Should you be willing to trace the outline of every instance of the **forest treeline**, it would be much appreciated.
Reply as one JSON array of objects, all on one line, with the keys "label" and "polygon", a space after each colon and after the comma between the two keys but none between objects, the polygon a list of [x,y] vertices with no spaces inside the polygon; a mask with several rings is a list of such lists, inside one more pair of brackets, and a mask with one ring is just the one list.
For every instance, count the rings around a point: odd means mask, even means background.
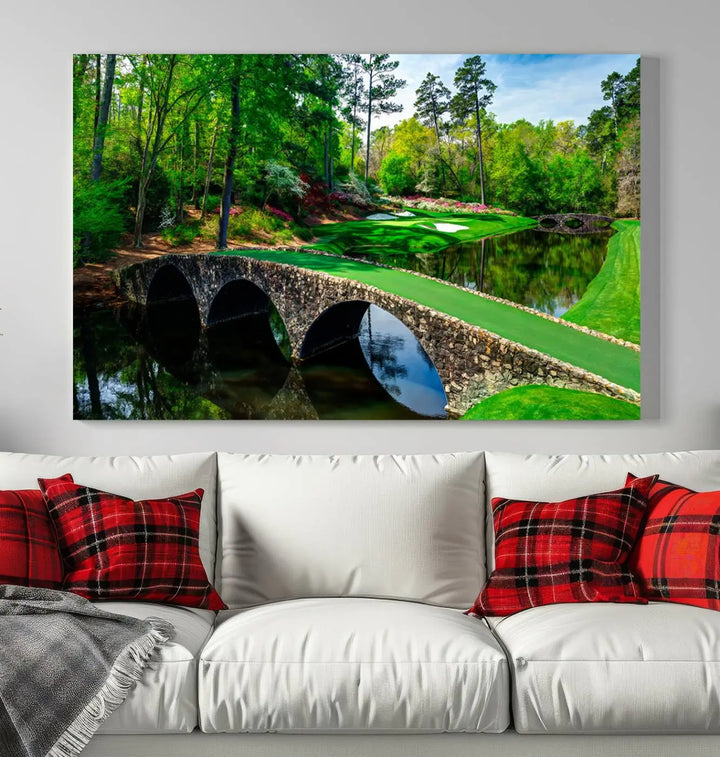
[{"label": "forest treeline", "polygon": [[487,77],[481,56],[468,56],[447,84],[430,71],[416,91],[413,112],[392,127],[373,128],[373,117],[403,110],[396,97],[407,84],[395,74],[398,64],[388,55],[251,54],[235,55],[149,54],[145,55],[77,54],[73,61],[74,191],[74,256],[77,263],[97,258],[116,243],[120,233],[131,230],[135,246],[143,245],[143,233],[160,228],[182,229],[189,207],[202,218],[211,218],[218,248],[225,248],[234,221],[233,206],[239,204],[270,210],[276,219],[302,223],[303,215],[322,211],[331,202],[351,201],[367,205],[379,190],[391,195],[420,194],[470,200],[530,215],[546,212],[584,211],[638,217],[640,190],[640,62],[625,76],[614,72],[598,84],[608,105],[590,113],[587,125],[553,121],[499,123],[491,111],[496,85]]}]

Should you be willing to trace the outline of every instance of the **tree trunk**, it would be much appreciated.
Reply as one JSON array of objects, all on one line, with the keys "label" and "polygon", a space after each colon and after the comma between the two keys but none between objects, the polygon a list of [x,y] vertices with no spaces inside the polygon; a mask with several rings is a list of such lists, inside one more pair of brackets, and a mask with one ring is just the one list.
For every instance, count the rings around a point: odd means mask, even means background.
[{"label": "tree trunk", "polygon": [[147,203],[146,194],[149,182],[146,183],[141,177],[138,193],[138,202],[136,212],[134,228],[134,243],[135,247],[139,248],[143,247],[142,236],[143,222]]},{"label": "tree trunk", "polygon": [[355,135],[356,129],[355,118],[353,114],[352,134],[351,143],[351,151],[350,174],[354,173],[355,144]]},{"label": "tree trunk", "polygon": [[372,100],[372,68],[369,73],[368,102],[367,134],[366,151],[365,180],[366,185],[369,178],[370,139],[371,131]]},{"label": "tree trunk", "polygon": [[207,164],[204,188],[201,210],[201,218],[205,217],[207,209],[207,199],[211,180],[214,157],[214,153],[218,129],[218,123],[216,122],[211,143],[209,156]]},{"label": "tree trunk", "polygon": [[324,179],[327,187],[329,188],[329,172],[328,149],[328,129],[327,124],[323,131],[323,146],[324,168]]},{"label": "tree trunk", "polygon": [[116,62],[116,54],[108,54],[106,57],[106,66],[105,79],[95,135],[91,168],[90,177],[92,181],[97,181],[101,173],[105,135],[108,119],[113,86]]},{"label": "tree trunk", "polygon": [[240,99],[239,95],[240,83],[240,59],[236,57],[234,74],[231,84],[231,122],[228,151],[226,162],[218,235],[218,250],[227,249],[227,233],[232,192],[233,179],[240,126]]},{"label": "tree trunk", "polygon": [[181,224],[184,219],[184,205],[183,201],[184,189],[184,182],[183,178],[184,170],[184,139],[186,135],[185,129],[181,129],[178,135],[178,147],[179,151],[178,162],[178,195],[176,205],[176,223]]},{"label": "tree trunk", "polygon": [[77,55],[74,57],[73,76],[73,125],[75,122],[78,114],[79,98],[79,90],[82,84],[89,62],[89,55]]},{"label": "tree trunk", "polygon": [[482,142],[481,135],[481,126],[479,106],[476,100],[475,114],[476,116],[476,131],[478,151],[478,166],[480,182],[481,204],[485,205],[484,175],[483,164]]},{"label": "tree trunk", "polygon": [[146,75],[146,59],[143,55],[141,62],[139,81],[139,92],[137,118],[135,126],[138,152],[142,155],[142,142],[141,138],[142,132],[142,122],[144,106],[145,87]]},{"label": "tree trunk", "polygon": [[192,192],[190,201],[196,211],[200,209],[197,188],[198,151],[198,149],[200,138],[200,125],[198,120],[195,120],[195,131],[193,147],[192,180]]},{"label": "tree trunk", "polygon": [[439,158],[440,158],[441,174],[441,181],[443,192],[444,194],[446,190],[446,182],[444,164],[443,157],[442,159],[441,142],[439,132],[437,112],[433,101],[433,120]]},{"label": "tree trunk", "polygon": [[88,392],[90,400],[90,419],[103,419],[101,395],[97,367],[97,358],[93,333],[86,313],[81,319],[80,328],[81,347],[88,383]]},{"label": "tree trunk", "polygon": [[94,143],[98,123],[101,98],[101,55],[96,53],[95,58],[96,75],[95,86],[95,107],[93,133],[93,141]]}]

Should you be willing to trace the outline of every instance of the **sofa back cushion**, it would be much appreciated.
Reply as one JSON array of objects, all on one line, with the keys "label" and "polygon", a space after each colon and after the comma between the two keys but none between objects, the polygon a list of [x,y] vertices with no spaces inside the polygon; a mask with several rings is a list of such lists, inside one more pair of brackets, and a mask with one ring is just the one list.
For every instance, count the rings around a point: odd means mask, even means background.
[{"label": "sofa back cushion", "polygon": [[484,582],[483,463],[482,453],[392,456],[305,456],[218,454],[219,491],[220,579],[218,590],[231,609],[298,597],[341,596],[367,596],[413,600],[460,608],[469,607]]},{"label": "sofa back cushion", "polygon": [[558,501],[624,486],[629,471],[639,477],[656,474],[663,478],[696,490],[720,489],[720,451],[693,451],[643,454],[581,455],[550,455],[486,452],[486,537],[488,570],[494,569],[494,534],[491,502],[494,497],[531,500]]},{"label": "sofa back cushion", "polygon": [[199,553],[208,576],[211,580],[214,574],[216,537],[216,488],[217,466],[215,453],[198,453],[158,456],[68,457],[0,452],[0,489],[38,488],[38,478],[54,478],[69,473],[77,480],[90,487],[115,493],[134,500],[168,497],[201,488],[205,491],[201,506],[199,544]]}]

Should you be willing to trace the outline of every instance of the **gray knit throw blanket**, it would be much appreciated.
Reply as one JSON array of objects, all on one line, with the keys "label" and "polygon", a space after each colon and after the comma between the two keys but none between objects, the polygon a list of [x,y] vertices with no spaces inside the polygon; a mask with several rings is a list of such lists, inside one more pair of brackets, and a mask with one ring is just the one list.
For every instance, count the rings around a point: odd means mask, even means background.
[{"label": "gray knit throw blanket", "polygon": [[83,598],[66,592],[0,584],[0,756],[5,757],[72,757],[82,750],[100,725],[125,699],[131,689],[141,677],[153,654],[174,635],[174,627],[160,619],[139,620],[102,611]]}]

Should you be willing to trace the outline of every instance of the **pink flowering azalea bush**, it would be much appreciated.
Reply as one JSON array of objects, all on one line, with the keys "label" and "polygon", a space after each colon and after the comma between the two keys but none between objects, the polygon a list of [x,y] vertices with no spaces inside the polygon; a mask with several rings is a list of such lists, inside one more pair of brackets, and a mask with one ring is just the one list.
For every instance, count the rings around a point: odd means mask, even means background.
[{"label": "pink flowering azalea bush", "polygon": [[285,212],[281,210],[268,205],[265,207],[265,211],[286,222],[292,221],[292,216]]},{"label": "pink flowering azalea bush", "polygon": [[450,212],[454,211],[481,214],[491,213],[496,214],[515,215],[511,211],[490,207],[484,204],[477,202],[473,202],[467,203],[456,200],[444,198],[434,198],[417,195],[394,197],[388,198],[391,203],[400,207],[413,208],[420,210],[442,212]]}]

